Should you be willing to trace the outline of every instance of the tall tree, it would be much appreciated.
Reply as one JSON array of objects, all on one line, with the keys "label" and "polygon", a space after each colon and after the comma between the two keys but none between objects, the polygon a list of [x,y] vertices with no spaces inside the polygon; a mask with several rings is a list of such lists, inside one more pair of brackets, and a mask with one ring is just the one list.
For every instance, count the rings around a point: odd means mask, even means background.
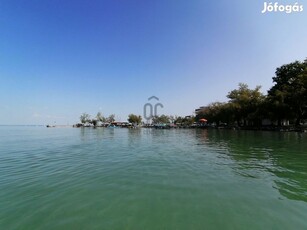
[{"label": "tall tree", "polygon": [[[276,84],[267,92],[271,101],[275,107],[277,113],[282,111],[283,118],[295,118],[295,125],[298,126],[306,113],[307,101],[307,87],[306,83],[307,73],[307,62],[306,60],[303,62],[296,61],[289,64],[283,65],[276,69],[275,76],[272,81]],[[288,117],[285,116],[288,114]]]},{"label": "tall tree", "polygon": [[170,120],[168,116],[166,115],[162,115],[158,116],[154,116],[152,119],[152,123],[155,124],[166,124],[170,123]]},{"label": "tall tree", "polygon": [[234,90],[230,91],[227,96],[230,100],[229,102],[232,109],[234,113],[234,115],[237,121],[238,125],[241,125],[241,120],[243,120],[245,126],[247,125],[247,121],[256,119],[255,113],[256,114],[258,109],[259,109],[260,104],[262,104],[265,98],[265,96],[260,92],[261,86],[256,86],[256,88],[254,89],[249,89],[247,84],[241,83],[239,83],[239,88]]},{"label": "tall tree", "polygon": [[103,116],[101,112],[98,112],[96,116],[96,119],[101,122],[106,122],[106,118]]},{"label": "tall tree", "polygon": [[133,124],[137,124],[137,125],[141,124],[142,120],[142,118],[139,114],[139,116],[134,114],[129,114],[128,118],[128,122],[132,123]]},{"label": "tall tree", "polygon": [[212,103],[205,107],[197,113],[196,118],[197,121],[203,118],[207,119],[209,123],[214,123],[218,126],[219,126],[221,122],[229,124],[230,123],[233,121],[233,111],[229,103],[215,102]]},{"label": "tall tree", "polygon": [[108,119],[107,117],[107,122],[111,123],[115,121],[115,114],[110,114],[112,115],[109,115]]},{"label": "tall tree", "polygon": [[82,124],[84,124],[91,121],[90,116],[89,114],[85,113],[84,113],[80,116],[80,120]]},{"label": "tall tree", "polygon": [[184,118],[180,116],[176,116],[174,122],[174,124],[181,125],[182,125],[183,121]]},{"label": "tall tree", "polygon": [[98,122],[98,120],[97,119],[93,119],[90,121],[91,125],[92,123],[94,127],[96,127]]},{"label": "tall tree", "polygon": [[192,125],[195,121],[195,117],[193,116],[185,116],[182,121],[183,126],[188,126]]}]

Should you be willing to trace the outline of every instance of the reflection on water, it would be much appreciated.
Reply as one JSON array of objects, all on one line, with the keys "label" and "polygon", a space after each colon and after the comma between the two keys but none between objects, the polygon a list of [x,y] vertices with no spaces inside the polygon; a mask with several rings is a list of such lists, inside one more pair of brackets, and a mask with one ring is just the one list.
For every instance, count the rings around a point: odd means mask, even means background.
[{"label": "reflection on water", "polygon": [[[236,164],[232,166],[235,172],[242,176],[259,179],[266,179],[266,177],[274,178],[275,186],[281,194],[289,199],[299,200],[307,202],[307,150],[307,135],[300,133],[289,133],[269,132],[247,131],[216,130],[195,130],[195,136],[200,142],[220,151],[236,162]],[[210,137],[207,136],[210,131]]]},{"label": "reflection on water", "polygon": [[[187,145],[190,150],[188,158],[195,157],[197,158],[192,160],[208,160],[203,154],[214,153],[215,161],[215,165],[228,165],[237,175],[251,179],[266,180],[273,180],[274,184],[273,187],[277,189],[281,195],[290,199],[307,202],[307,135],[300,133],[291,133],[248,131],[220,130],[195,129],[189,130],[166,130],[144,129],[127,129],[124,136],[116,136],[116,132],[122,132],[122,129],[106,128],[88,129],[80,128],[81,141],[87,142],[100,141],[120,141],[128,150],[133,151],[146,142],[148,149],[159,151],[159,149],[167,147],[170,143],[173,150],[186,148]],[[202,146],[202,148],[195,148],[195,146]],[[198,155],[194,151],[200,151]],[[161,153],[158,156],[163,157]],[[127,146],[123,143],[127,142]]]},{"label": "reflection on water", "polygon": [[141,129],[99,128],[50,129],[42,128],[0,127],[0,229],[226,229],[307,229],[306,215],[307,211],[307,134],[221,130],[179,129],[169,130]]}]

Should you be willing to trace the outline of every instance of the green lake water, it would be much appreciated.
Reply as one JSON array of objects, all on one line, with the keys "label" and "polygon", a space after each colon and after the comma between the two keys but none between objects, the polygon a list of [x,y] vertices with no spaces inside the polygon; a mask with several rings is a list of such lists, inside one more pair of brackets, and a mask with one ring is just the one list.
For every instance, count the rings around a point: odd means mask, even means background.
[{"label": "green lake water", "polygon": [[0,230],[17,229],[132,229],[243,229],[292,229],[307,229],[307,133],[291,133],[213,130],[180,129],[174,130],[103,128],[59,128],[4,126],[0,128]]}]

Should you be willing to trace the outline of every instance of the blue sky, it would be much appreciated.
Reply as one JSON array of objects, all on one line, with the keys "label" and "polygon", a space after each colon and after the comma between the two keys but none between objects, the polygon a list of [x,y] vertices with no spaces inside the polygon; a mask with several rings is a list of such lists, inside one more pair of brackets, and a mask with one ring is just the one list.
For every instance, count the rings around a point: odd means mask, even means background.
[{"label": "blue sky", "polygon": [[[307,56],[307,1],[300,1],[306,8],[304,12],[288,14],[278,12],[262,14],[264,0],[221,0],[217,1],[197,0],[157,0],[153,1],[131,0],[68,1],[62,0],[44,1],[0,0],[0,124],[72,124],[77,122],[81,113],[86,112],[94,116],[100,110],[105,116],[115,112],[117,120],[126,120],[128,113],[143,114],[143,106],[151,95],[158,96],[164,107],[159,113],[178,115],[189,115],[198,107],[216,101],[227,101],[226,95],[229,91],[236,88],[239,82],[247,83],[251,88],[261,84],[264,94],[272,85],[272,80],[276,67],[297,60],[303,61]],[[296,1],[277,1],[281,4],[294,4]]]}]

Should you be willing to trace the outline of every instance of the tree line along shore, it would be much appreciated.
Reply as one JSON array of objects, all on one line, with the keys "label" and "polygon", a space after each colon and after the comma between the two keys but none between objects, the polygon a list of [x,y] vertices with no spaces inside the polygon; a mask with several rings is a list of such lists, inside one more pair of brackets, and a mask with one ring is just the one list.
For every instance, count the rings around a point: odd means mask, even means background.
[{"label": "tree line along shore", "polygon": [[130,114],[126,122],[116,122],[114,114],[104,117],[100,111],[93,119],[88,113],[83,113],[80,117],[80,122],[73,127],[122,127],[135,128],[139,127],[160,128],[213,128],[236,129],[267,130],[290,131],[307,131],[307,59],[303,61],[295,61],[276,68],[275,75],[272,79],[274,85],[268,90],[267,94],[263,94],[260,90],[262,86],[257,86],[253,89],[250,89],[247,84],[239,83],[238,88],[231,91],[227,94],[228,102],[213,102],[207,105],[195,109],[195,114],[183,117],[180,116],[166,115],[153,116],[151,119],[144,122],[141,115]]}]

